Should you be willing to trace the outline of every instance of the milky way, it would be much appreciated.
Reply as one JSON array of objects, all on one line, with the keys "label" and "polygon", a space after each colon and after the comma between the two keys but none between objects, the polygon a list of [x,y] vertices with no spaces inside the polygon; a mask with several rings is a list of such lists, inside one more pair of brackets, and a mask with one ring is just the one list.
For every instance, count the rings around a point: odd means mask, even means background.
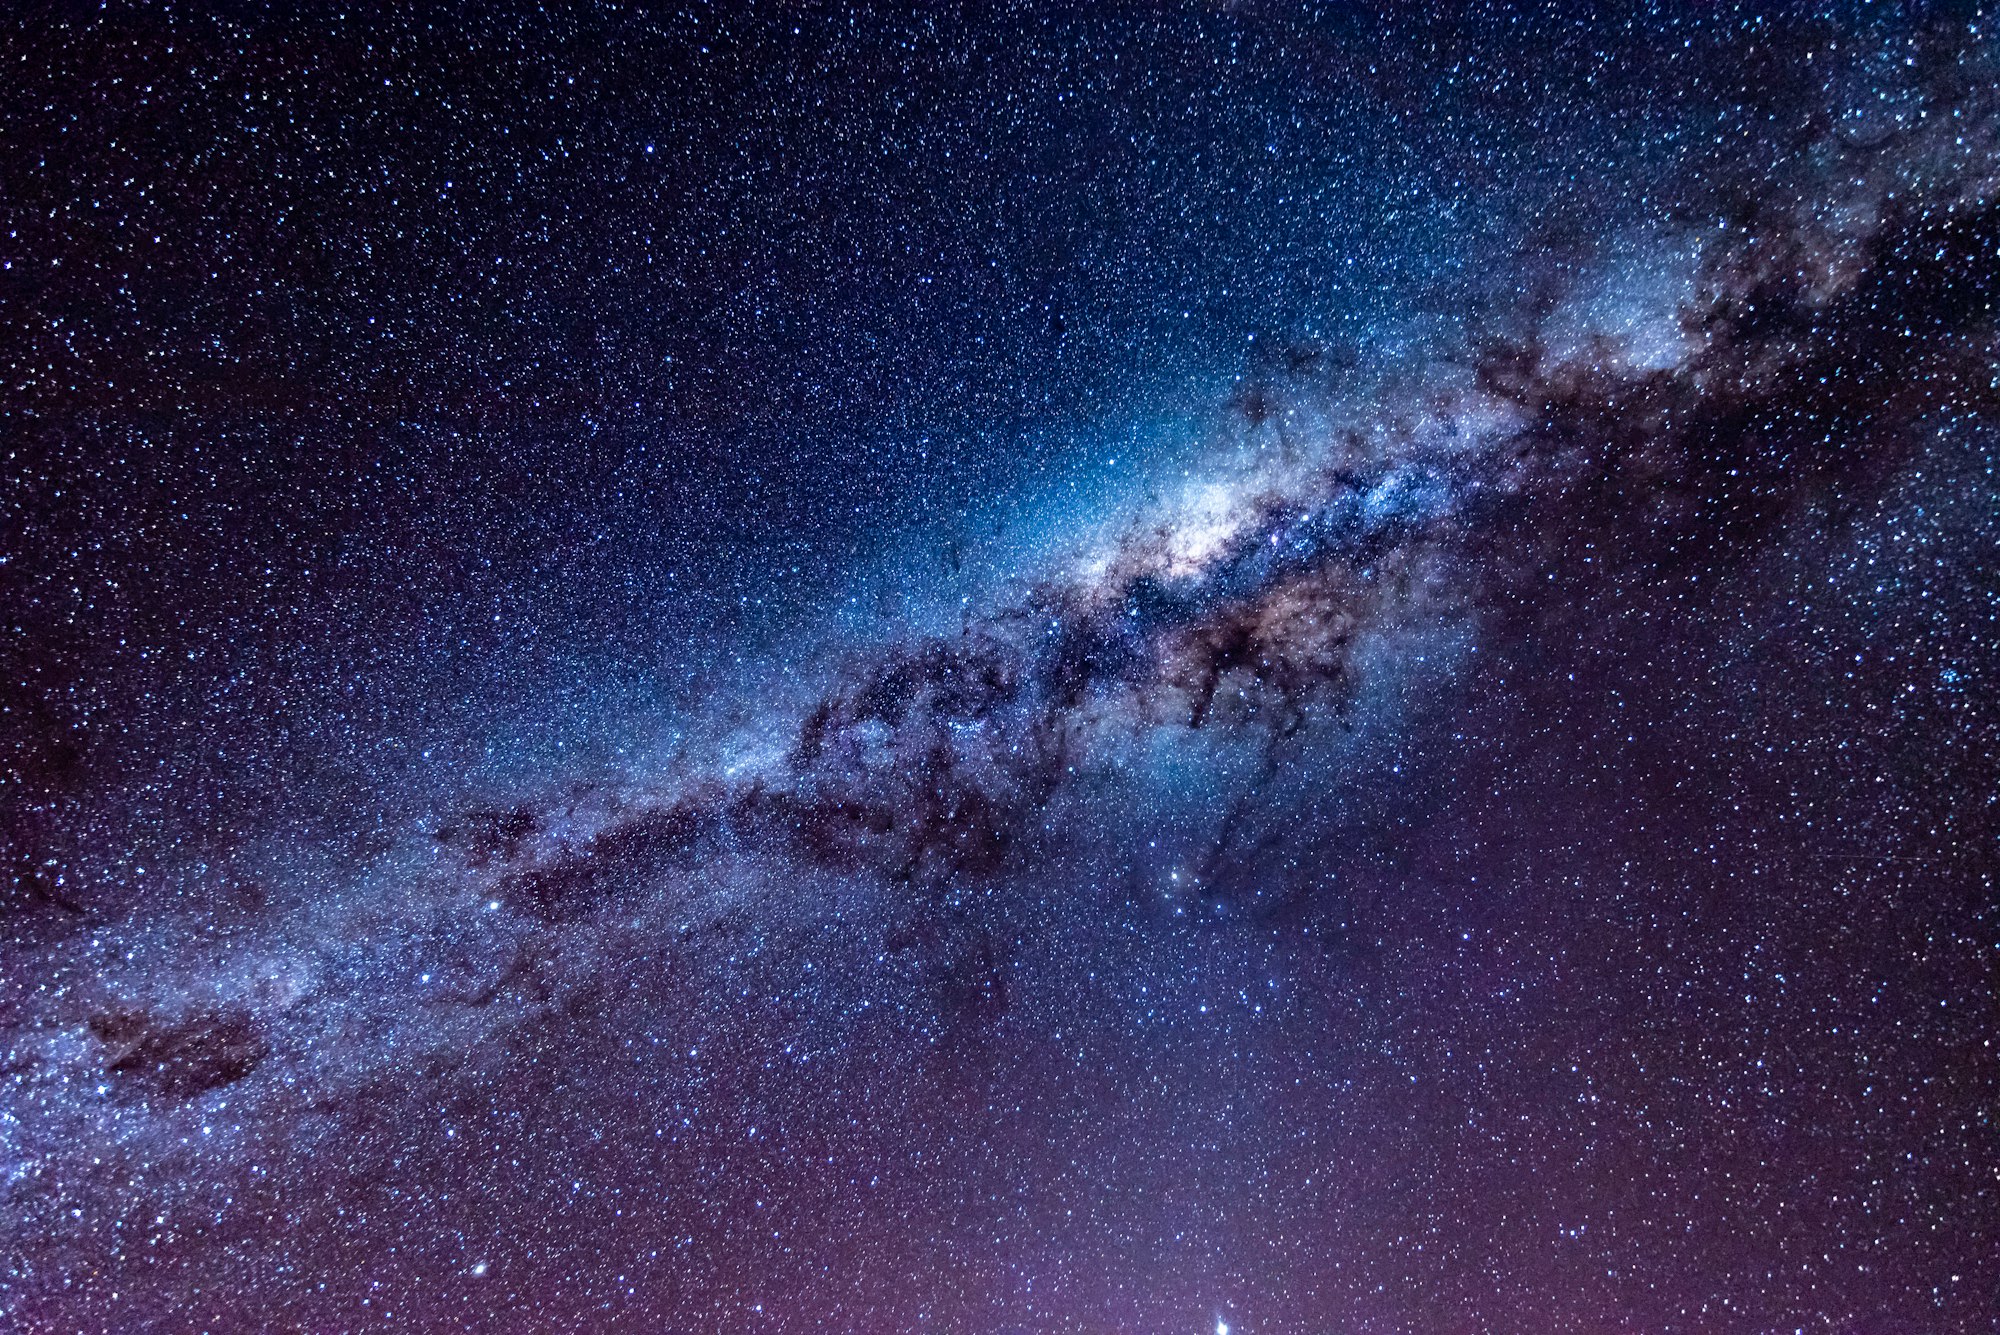
[{"label": "milky way", "polygon": [[[6,937],[0,944],[0,1311],[23,1330],[1981,1331],[2000,1318],[1994,1016],[2000,387],[2000,106],[1985,16],[1926,5],[1812,16],[1350,13],[1249,5],[1176,17],[898,19],[814,8],[477,28],[477,71],[431,30],[96,18],[11,38],[45,79],[11,112],[6,301],[24,313],[8,353]],[[188,120],[153,147],[192,175],[183,201],[138,194],[151,97]],[[857,166],[857,143],[916,174]],[[1019,233],[980,221],[1043,207]]]}]

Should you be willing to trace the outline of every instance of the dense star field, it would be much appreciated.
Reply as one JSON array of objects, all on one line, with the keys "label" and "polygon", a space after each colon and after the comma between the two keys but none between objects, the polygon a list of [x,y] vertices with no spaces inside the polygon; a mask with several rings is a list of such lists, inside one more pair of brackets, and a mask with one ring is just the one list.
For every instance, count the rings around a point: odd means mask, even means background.
[{"label": "dense star field", "polygon": [[2000,474],[2000,19],[1970,4],[1314,5],[967,7],[809,4],[340,13],[317,6],[64,5],[5,20],[0,74],[0,1327],[27,1332],[1898,1332],[1992,1331],[2000,1321]]}]

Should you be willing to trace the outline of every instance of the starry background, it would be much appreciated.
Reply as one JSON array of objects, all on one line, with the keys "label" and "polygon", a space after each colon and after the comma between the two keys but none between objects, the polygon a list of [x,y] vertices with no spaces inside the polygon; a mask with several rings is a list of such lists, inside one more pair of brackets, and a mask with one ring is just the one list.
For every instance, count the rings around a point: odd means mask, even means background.
[{"label": "starry background", "polygon": [[2000,1317],[1994,1006],[2000,818],[2000,483],[1996,483],[2000,169],[1993,20],[1974,5],[870,7],[804,4],[355,15],[314,6],[59,6],[6,20],[0,62],[0,1316],[22,1330],[1989,1331]]}]

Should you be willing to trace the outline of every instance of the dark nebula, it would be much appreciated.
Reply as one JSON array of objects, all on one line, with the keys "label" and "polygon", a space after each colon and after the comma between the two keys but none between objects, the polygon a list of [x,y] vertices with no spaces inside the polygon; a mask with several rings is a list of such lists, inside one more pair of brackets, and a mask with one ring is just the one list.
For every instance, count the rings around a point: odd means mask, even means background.
[{"label": "dark nebula", "polygon": [[1976,5],[1349,8],[1254,4],[988,12],[801,5],[392,18],[115,7],[12,20],[4,45],[0,642],[0,1317],[23,1331],[1984,1331],[2000,1321],[1995,963],[2000,961],[2000,48]]}]

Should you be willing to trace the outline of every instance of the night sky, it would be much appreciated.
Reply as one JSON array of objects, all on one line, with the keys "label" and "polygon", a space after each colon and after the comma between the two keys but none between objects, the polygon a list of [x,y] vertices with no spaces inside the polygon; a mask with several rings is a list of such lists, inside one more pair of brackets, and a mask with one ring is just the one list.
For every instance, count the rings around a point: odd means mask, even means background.
[{"label": "night sky", "polygon": [[522,7],[56,4],[6,18],[0,36],[0,1327],[27,1332],[1612,1332],[1993,1332],[2000,1302],[2000,19],[1969,3],[1369,6],[1242,2],[1201,5]]}]

